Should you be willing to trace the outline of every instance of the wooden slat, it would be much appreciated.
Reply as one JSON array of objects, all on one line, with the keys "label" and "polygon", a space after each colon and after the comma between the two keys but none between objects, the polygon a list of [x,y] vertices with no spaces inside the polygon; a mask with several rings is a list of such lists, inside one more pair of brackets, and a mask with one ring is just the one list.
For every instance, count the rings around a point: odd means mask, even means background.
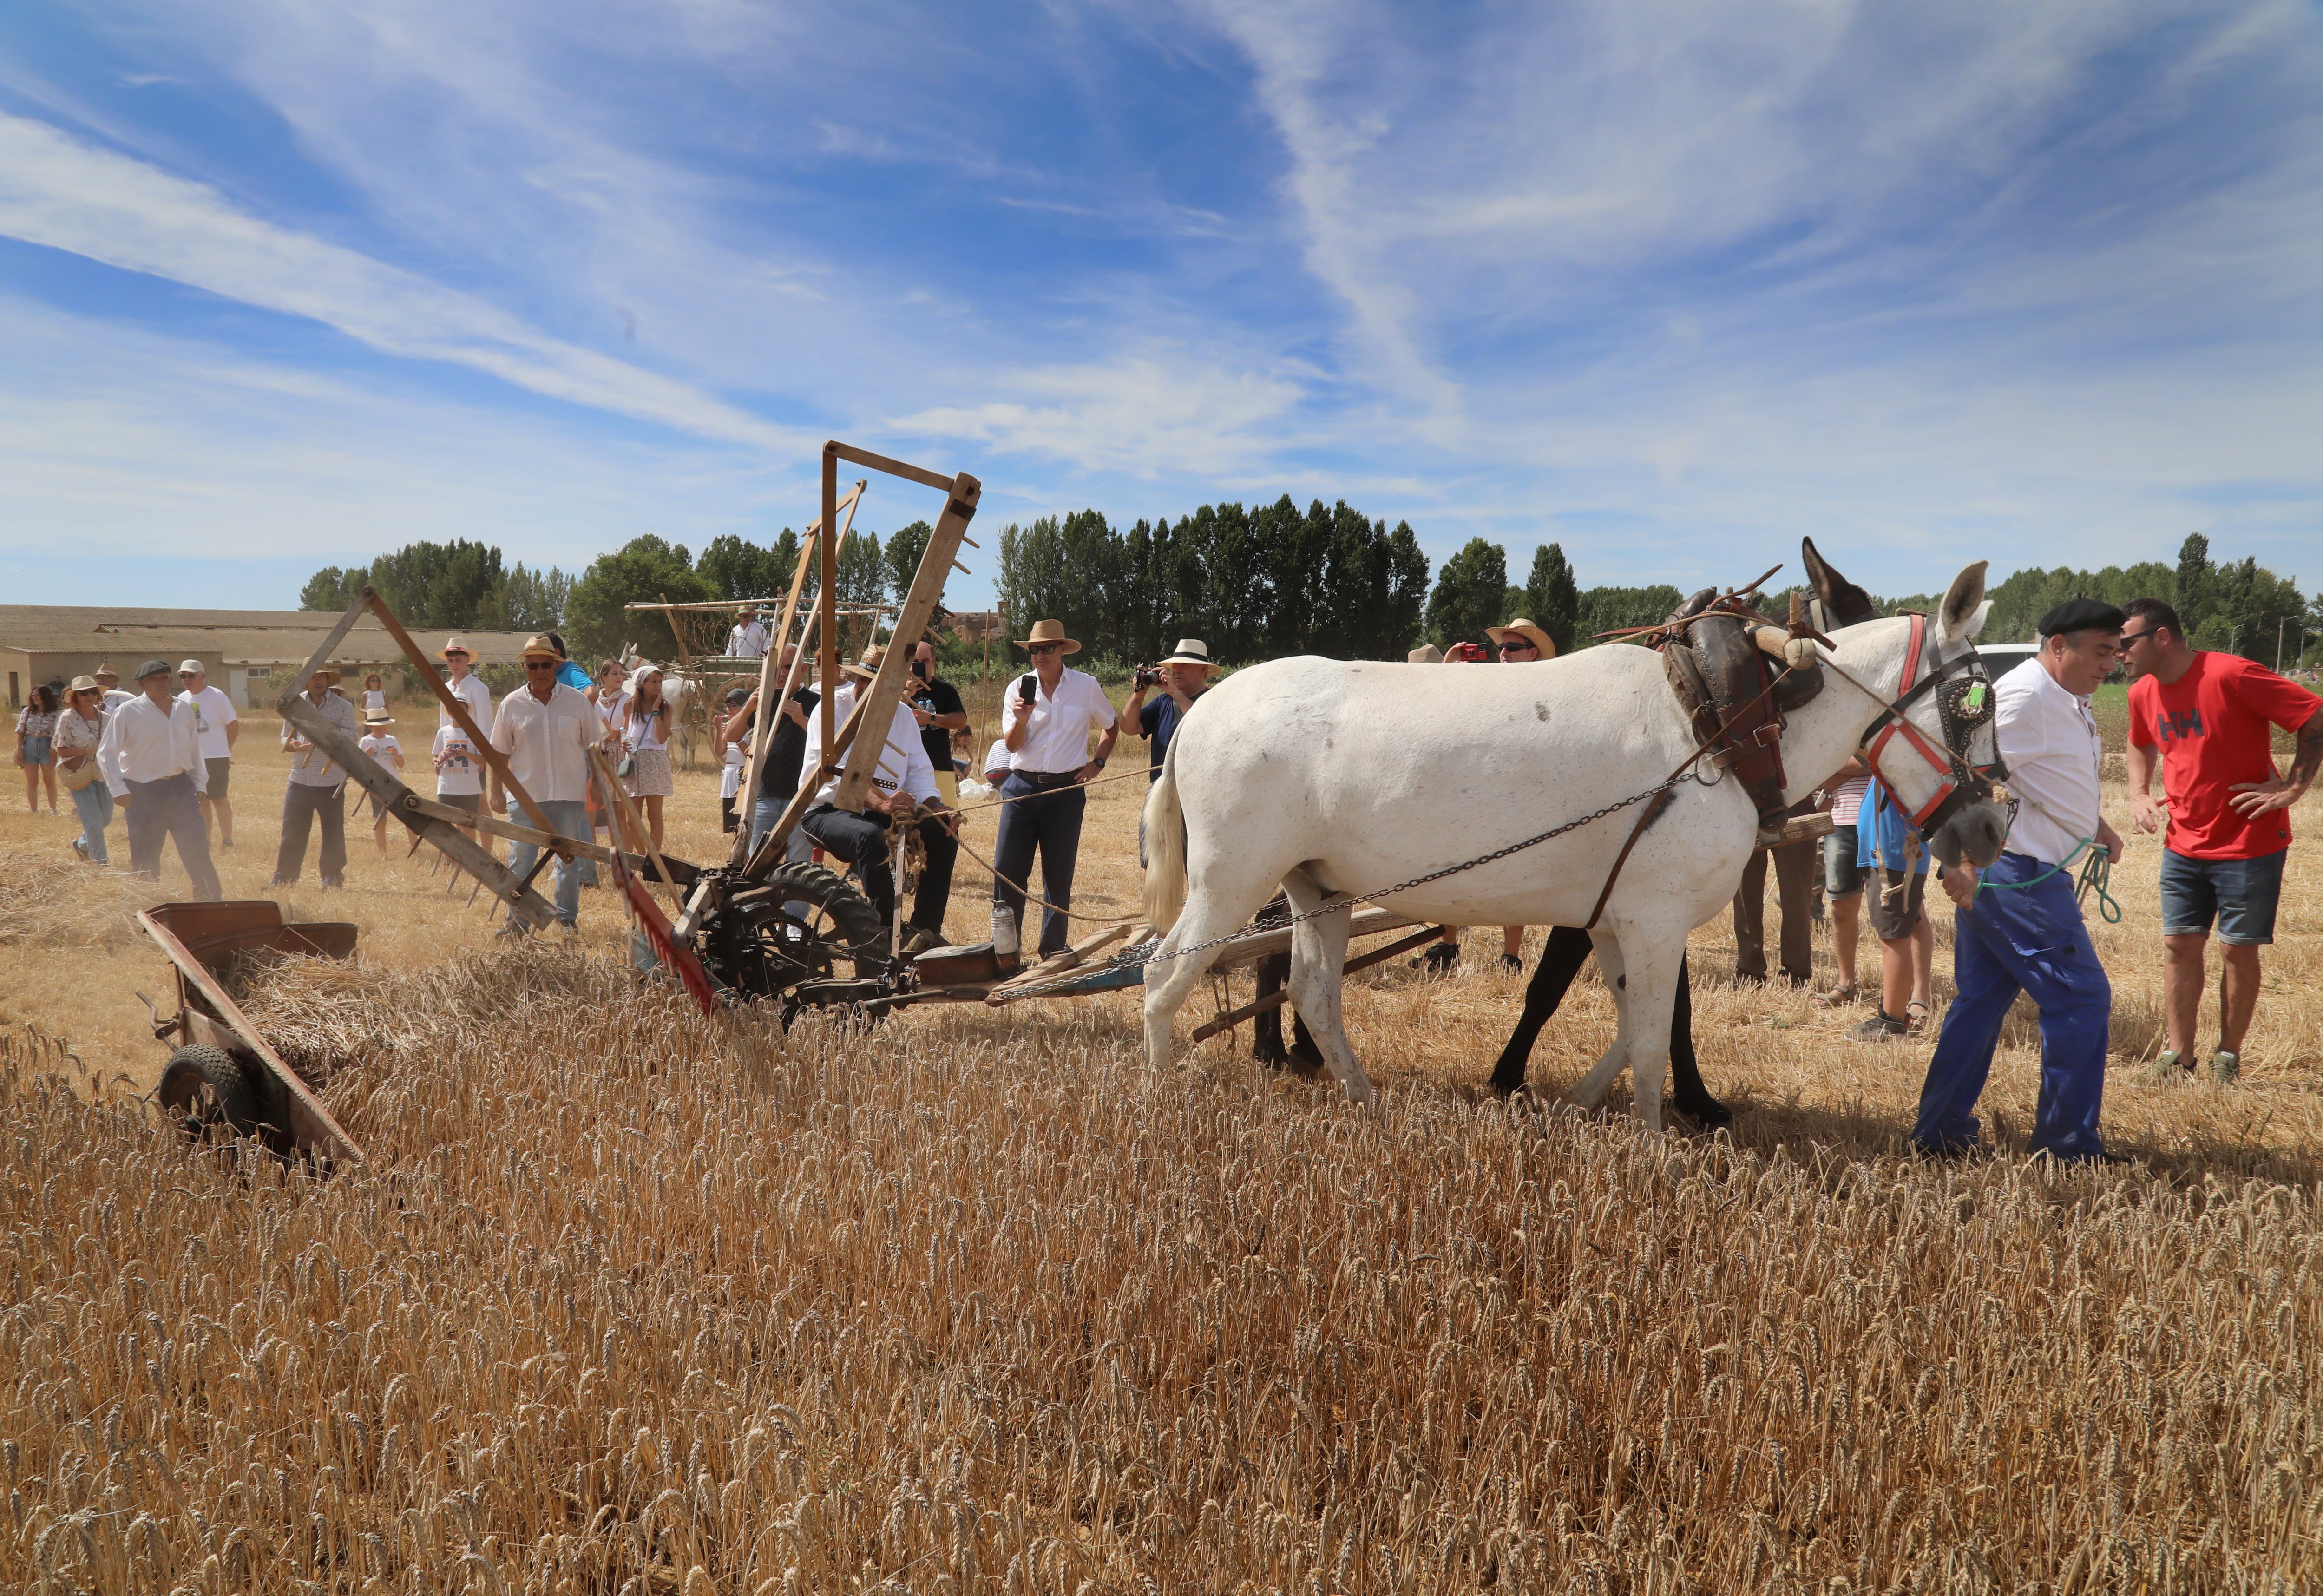
[{"label": "wooden slat", "polygon": [[298,675],[279,696],[276,704],[278,711],[283,711],[290,702],[300,694],[316,671],[326,667],[330,657],[361,618],[367,606],[370,590],[366,588],[363,595],[349,607],[308,661]]},{"label": "wooden slat", "polygon": [[1134,927],[1121,923],[1090,935],[990,990],[985,1000],[989,1006],[1003,1006],[1024,995],[1024,988],[1038,986],[1083,964],[1089,957],[1129,935]]},{"label": "wooden slat", "polygon": [[825,445],[828,454],[941,491],[950,491],[956,479],[952,476],[942,474],[834,440]]},{"label": "wooden slat", "polygon": [[[1294,928],[1284,927],[1253,932],[1224,945],[1213,965],[1214,968],[1235,968],[1290,949]],[[1372,907],[1356,910],[1350,918],[1349,940],[1394,930],[1417,923],[1385,908]]]},{"label": "wooden slat", "polygon": [[858,713],[868,712],[868,735],[858,736],[832,797],[834,807],[860,812],[880,754],[886,746],[894,711],[910,678],[910,647],[904,640],[918,638],[932,617],[960,543],[980,497],[980,483],[964,472],[951,481],[945,509],[937,521],[897,617],[879,670],[858,701]]},{"label": "wooden slat", "polygon": [[235,1034],[261,1060],[287,1093],[293,1143],[303,1148],[318,1144],[352,1163],[365,1162],[364,1152],[303,1081],[279,1055],[216,977],[176,936],[149,911],[140,911],[136,917],[187,980],[197,989]]}]

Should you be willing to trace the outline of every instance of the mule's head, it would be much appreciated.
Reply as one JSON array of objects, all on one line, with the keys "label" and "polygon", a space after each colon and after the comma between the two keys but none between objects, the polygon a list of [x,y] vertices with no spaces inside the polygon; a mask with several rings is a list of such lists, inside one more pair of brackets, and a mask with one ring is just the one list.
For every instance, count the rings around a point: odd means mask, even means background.
[{"label": "mule's head", "polygon": [[1868,722],[1859,749],[1904,812],[1923,832],[1935,858],[1949,867],[1965,858],[1982,868],[1998,857],[2006,836],[2008,815],[1994,797],[1993,783],[2006,776],[1997,743],[1995,689],[1972,645],[1991,608],[1985,595],[1986,562],[1978,562],[1959,573],[1933,617],[1899,617],[1863,629],[1874,653],[1865,660],[1878,674],[1859,679],[1887,705]]}]

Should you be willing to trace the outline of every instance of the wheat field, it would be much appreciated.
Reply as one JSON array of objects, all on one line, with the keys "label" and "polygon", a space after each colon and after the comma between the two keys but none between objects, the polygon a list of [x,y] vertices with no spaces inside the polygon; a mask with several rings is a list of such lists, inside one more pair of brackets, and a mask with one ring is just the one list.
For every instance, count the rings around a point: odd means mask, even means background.
[{"label": "wheat field", "polygon": [[[582,934],[511,949],[419,858],[381,860],[359,827],[347,893],[288,892],[292,916],[359,923],[355,964],[294,964],[252,1004],[270,1037],[317,1070],[370,1163],[317,1181],[234,1148],[191,1148],[142,1100],[163,1061],[135,992],[163,998],[166,966],[125,916],[185,886],[173,861],[159,888],[69,863],[70,822],[27,816],[0,810],[0,1177],[8,1281],[0,1347],[0,1588],[34,1591],[2300,1591],[2323,1582],[2317,1133],[2323,1129],[2323,871],[2298,847],[2242,1085],[2141,1088],[2127,1078],[2160,1043],[2153,848],[2136,847],[2114,876],[2126,921],[2096,931],[2116,989],[2106,1131],[2132,1168],[2059,1172],[2021,1155],[2037,1063],[2029,1020],[2013,1020],[1985,1099],[1997,1155],[1953,1166],[1899,1157],[1928,1044],[1859,1048],[1798,993],[1734,986],[1724,919],[1696,933],[1697,1030],[1704,1078],[1740,1114],[1719,1135],[1647,1137],[1623,1118],[1498,1101],[1477,1088],[1521,998],[1479,934],[1457,978],[1425,982],[1398,961],[1351,982],[1350,1035],[1382,1088],[1376,1114],[1265,1070],[1222,1037],[1156,1075],[1141,1058],[1135,995],[907,1012],[870,1031],[700,1013],[621,967],[624,929],[610,894],[584,894]],[[1136,781],[1093,792],[1079,907],[1134,911]],[[223,858],[229,895],[255,895],[271,867],[282,767],[256,724],[235,782],[241,847]],[[1537,1086],[1570,1083],[1609,1040],[1613,1008],[1586,975],[1534,1054]],[[719,853],[713,778],[681,775],[668,848],[695,860]],[[950,930],[980,936],[987,878],[964,858]]]}]

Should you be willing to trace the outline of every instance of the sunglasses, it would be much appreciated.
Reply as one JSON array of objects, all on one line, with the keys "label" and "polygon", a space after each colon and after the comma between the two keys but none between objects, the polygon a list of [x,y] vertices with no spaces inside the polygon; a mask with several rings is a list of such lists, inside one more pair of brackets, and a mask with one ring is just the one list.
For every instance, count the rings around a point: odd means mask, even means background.
[{"label": "sunglasses", "polygon": [[2125,632],[2119,635],[2118,639],[2119,646],[2125,648],[2135,642],[2153,636],[2158,628],[2150,629],[2135,633]]},{"label": "sunglasses", "polygon": [[1529,640],[1518,639],[1511,639],[1501,645],[1503,655],[1510,652],[1529,653],[1538,653],[1538,647]]},{"label": "sunglasses", "polygon": [[523,663],[525,670],[528,672],[554,672],[559,668],[559,662],[528,660]]},{"label": "sunglasses", "polygon": [[1062,645],[1055,643],[1043,643],[1030,646],[1028,651],[1031,655],[1037,656],[1061,651]]}]

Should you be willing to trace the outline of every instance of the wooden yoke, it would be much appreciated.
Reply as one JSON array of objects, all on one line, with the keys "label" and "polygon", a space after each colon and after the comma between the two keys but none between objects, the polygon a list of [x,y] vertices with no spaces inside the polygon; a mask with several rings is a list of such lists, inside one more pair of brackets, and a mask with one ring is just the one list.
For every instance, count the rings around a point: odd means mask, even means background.
[{"label": "wooden yoke", "polygon": [[[444,708],[470,739],[472,746],[516,798],[538,831],[554,834],[556,829],[508,766],[506,758],[476,727],[464,703],[436,674],[435,664],[426,657],[383,600],[372,587],[365,586],[354,613],[367,606],[396,642]],[[557,848],[559,858],[571,859],[570,848]]]},{"label": "wooden yoke", "polygon": [[865,730],[856,737],[832,801],[835,807],[860,813],[897,703],[909,679],[910,651],[928,628],[980,496],[980,482],[964,472],[948,479],[834,443],[827,445],[826,460],[840,457],[945,489],[950,497],[932,534],[895,622],[877,674],[859,696],[852,720]]},{"label": "wooden yoke", "polygon": [[[786,646],[808,571],[814,564],[822,522],[820,518],[805,530],[798,562],[779,624],[762,663],[758,695],[759,707],[737,807],[742,819],[729,860],[730,867],[739,868],[748,862],[751,828],[748,821],[755,806],[765,760],[770,748],[776,716],[795,688],[807,657],[806,643],[813,626],[800,639],[794,663],[778,696],[770,692],[781,650]],[[846,514],[843,533],[849,530],[857,506],[868,483],[864,478],[838,503]],[[831,566],[825,564],[825,587],[831,586]]]}]

